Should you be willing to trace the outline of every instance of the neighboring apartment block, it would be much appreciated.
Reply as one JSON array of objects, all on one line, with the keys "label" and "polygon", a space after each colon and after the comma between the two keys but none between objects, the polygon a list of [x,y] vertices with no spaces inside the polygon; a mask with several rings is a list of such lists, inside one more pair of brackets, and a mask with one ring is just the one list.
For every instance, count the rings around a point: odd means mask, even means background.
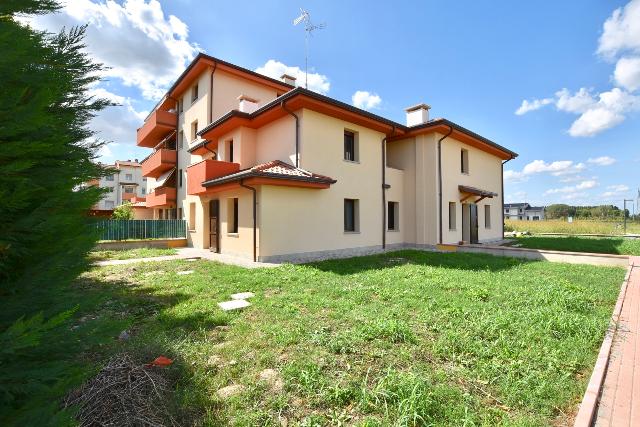
[{"label": "neighboring apartment block", "polygon": [[367,253],[386,248],[414,247],[431,248],[440,243],[481,242],[502,239],[503,231],[502,163],[518,154],[445,119],[428,120],[429,107],[423,103],[407,109],[407,124],[401,124],[297,86],[289,75],[276,80],[201,53],[196,57],[146,119],[137,136],[137,145],[155,150],[142,164],[143,175],[148,178],[147,208],[153,209],[155,218],[186,218],[190,246],[265,261],[296,260]]},{"label": "neighboring apartment block", "polygon": [[505,219],[518,220],[531,220],[536,221],[545,219],[545,207],[534,207],[526,203],[508,203],[504,205],[504,215]]},{"label": "neighboring apartment block", "polygon": [[114,165],[109,166],[113,170],[112,174],[102,177],[97,183],[99,187],[108,189],[108,191],[100,201],[94,208],[98,210],[112,210],[116,207],[126,202],[137,201],[144,200],[146,193],[146,179],[142,174],[142,168],[137,159],[133,161],[129,160],[126,161],[116,160]]}]

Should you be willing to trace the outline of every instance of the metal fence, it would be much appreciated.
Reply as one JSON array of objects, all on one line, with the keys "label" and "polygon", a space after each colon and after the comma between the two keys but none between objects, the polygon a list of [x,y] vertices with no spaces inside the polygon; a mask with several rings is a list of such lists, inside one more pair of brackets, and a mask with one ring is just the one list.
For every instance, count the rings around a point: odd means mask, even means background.
[{"label": "metal fence", "polygon": [[100,221],[96,223],[99,240],[130,240],[153,239],[186,238],[186,220],[110,220]]}]

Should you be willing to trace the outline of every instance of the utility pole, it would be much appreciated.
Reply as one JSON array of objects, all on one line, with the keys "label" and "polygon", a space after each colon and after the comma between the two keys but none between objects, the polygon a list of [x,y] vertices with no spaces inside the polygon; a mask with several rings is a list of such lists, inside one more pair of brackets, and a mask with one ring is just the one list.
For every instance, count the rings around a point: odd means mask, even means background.
[{"label": "utility pole", "polygon": [[624,233],[626,236],[627,232],[627,216],[626,212],[627,212],[626,208],[626,204],[629,200],[629,202],[633,202],[633,199],[624,199],[623,202],[623,209],[624,227]]}]

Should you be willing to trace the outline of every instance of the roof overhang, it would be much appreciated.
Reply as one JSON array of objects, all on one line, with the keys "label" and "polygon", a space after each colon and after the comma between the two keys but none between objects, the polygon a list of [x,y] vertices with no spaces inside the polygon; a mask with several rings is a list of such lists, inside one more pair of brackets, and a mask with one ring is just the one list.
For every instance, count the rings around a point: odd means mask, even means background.
[{"label": "roof overhang", "polygon": [[497,193],[485,190],[479,189],[475,187],[467,186],[463,185],[459,185],[458,188],[460,192],[465,196],[461,198],[460,201],[463,202],[473,197],[478,197],[478,199],[474,200],[474,203],[477,203],[482,200],[486,198],[492,198],[499,195]]}]

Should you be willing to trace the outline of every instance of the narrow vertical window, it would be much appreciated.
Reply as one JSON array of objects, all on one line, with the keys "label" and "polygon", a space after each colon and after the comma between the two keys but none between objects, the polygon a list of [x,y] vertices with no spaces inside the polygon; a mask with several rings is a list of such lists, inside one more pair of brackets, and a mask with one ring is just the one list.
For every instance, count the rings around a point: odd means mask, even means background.
[{"label": "narrow vertical window", "polygon": [[199,92],[198,84],[196,84],[192,89],[192,102],[195,102],[198,98],[199,95],[198,90]]},{"label": "narrow vertical window", "polygon": [[179,177],[179,188],[182,188],[183,184],[183,178],[182,169],[179,169],[178,173]]},{"label": "narrow vertical window", "polygon": [[197,120],[193,122],[191,126],[191,141],[195,141],[197,137],[198,127],[198,122]]},{"label": "narrow vertical window", "polygon": [[354,199],[344,199],[344,232],[355,232],[359,231],[358,225],[358,200]]},{"label": "narrow vertical window", "polygon": [[238,233],[238,198],[232,198],[228,199],[227,222],[227,233]]},{"label": "narrow vertical window", "polygon": [[484,209],[485,219],[485,228],[491,228],[491,206],[489,205],[485,205]]},{"label": "narrow vertical window", "polygon": [[469,171],[468,150],[462,149],[461,152],[461,173],[466,174],[470,173],[469,172]]},{"label": "narrow vertical window", "polygon": [[449,205],[449,230],[456,230],[456,203],[454,202],[450,202]]},{"label": "narrow vertical window", "polygon": [[184,141],[184,135],[183,131],[180,131],[178,134],[178,149],[183,149]]},{"label": "narrow vertical window", "polygon": [[354,132],[344,130],[344,160],[353,161],[357,161],[356,154],[356,138]]},{"label": "narrow vertical window", "polygon": [[389,231],[399,231],[399,202],[388,202],[387,211],[387,226]]},{"label": "narrow vertical window", "polygon": [[189,204],[189,223],[188,225],[190,230],[195,230],[196,216],[196,203],[193,202]]},{"label": "narrow vertical window", "polygon": [[233,140],[230,140],[228,146],[229,152],[228,154],[229,162],[234,162],[234,145]]}]

